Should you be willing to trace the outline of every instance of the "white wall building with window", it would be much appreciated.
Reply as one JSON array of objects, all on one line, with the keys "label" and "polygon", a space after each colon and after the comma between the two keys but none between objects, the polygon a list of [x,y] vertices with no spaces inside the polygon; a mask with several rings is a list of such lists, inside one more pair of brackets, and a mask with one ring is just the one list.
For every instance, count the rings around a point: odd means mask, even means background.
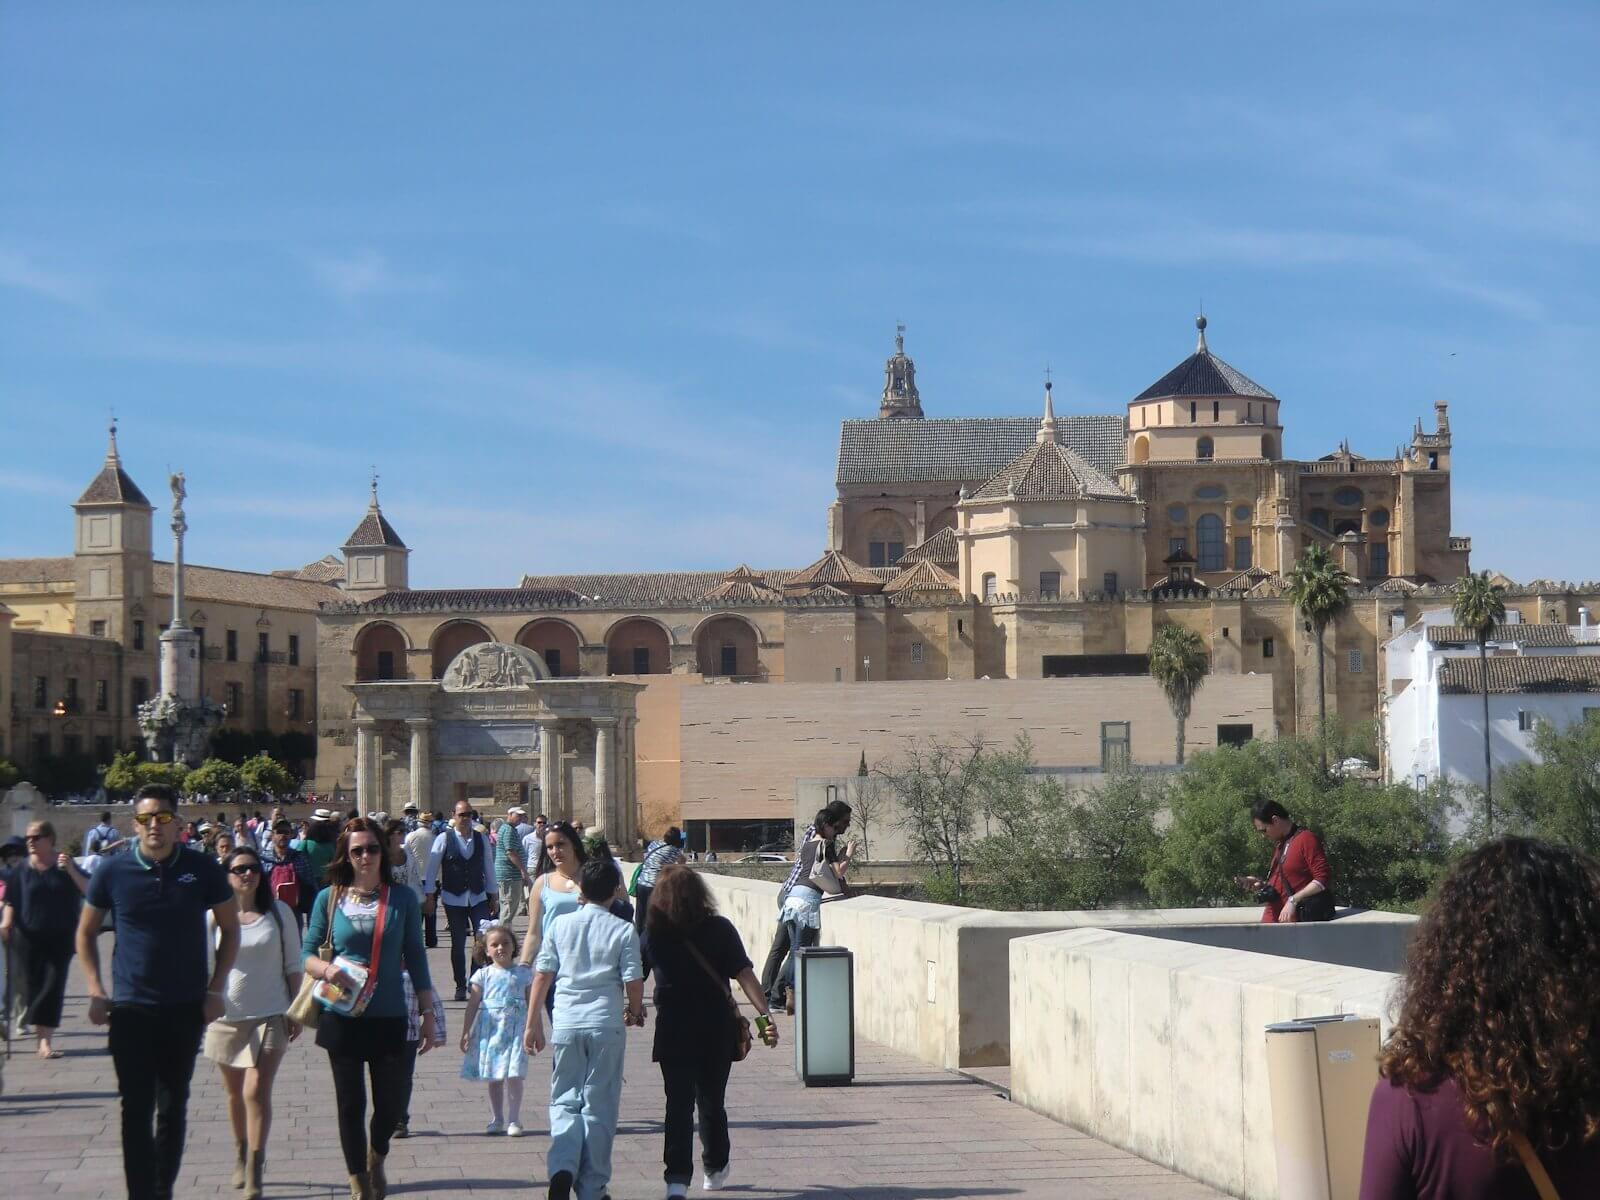
[{"label": "white wall building with window", "polygon": [[1385,691],[1383,705],[1388,779],[1424,785],[1442,779],[1481,788],[1484,784],[1482,669],[1488,668],[1490,751],[1495,773],[1517,763],[1536,761],[1533,737],[1540,721],[1562,728],[1582,719],[1600,719],[1600,632],[1585,618],[1580,625],[1511,623],[1497,627],[1488,645],[1487,664],[1480,663],[1478,645],[1470,630],[1454,625],[1448,608],[1428,613],[1387,642]]}]

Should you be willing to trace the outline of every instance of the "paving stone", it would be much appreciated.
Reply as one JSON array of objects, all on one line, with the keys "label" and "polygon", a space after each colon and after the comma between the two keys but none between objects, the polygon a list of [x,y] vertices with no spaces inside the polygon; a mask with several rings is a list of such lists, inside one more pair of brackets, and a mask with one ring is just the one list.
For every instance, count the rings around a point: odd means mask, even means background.
[{"label": "paving stone", "polygon": [[[728,1194],[743,1200],[1120,1200],[1148,1196],[1172,1200],[1212,1200],[1222,1194],[1005,1101],[990,1084],[931,1068],[869,1042],[857,1045],[857,1087],[805,1089],[794,1076],[790,1019],[781,1020],[785,1044],[773,1052],[759,1046],[735,1070],[727,1093],[736,1173]],[[59,1045],[67,1057],[47,1064],[34,1057],[32,1040],[15,1042],[0,1100],[0,1157],[6,1196],[96,1200],[123,1196],[115,1078],[103,1030],[88,1025],[81,982],[75,970]],[[407,1200],[468,1196],[496,1200],[543,1194],[549,1053],[535,1058],[526,1085],[523,1139],[491,1138],[481,1132],[490,1115],[484,1085],[459,1080],[459,1022],[464,1006],[448,1002],[450,1044],[419,1058],[412,1110],[412,1139],[395,1141],[388,1161],[392,1195]],[[292,1047],[279,1074],[266,1175],[267,1200],[347,1196],[326,1058],[307,1037]],[[650,1200],[661,1195],[661,1085],[648,1030],[629,1033],[621,1127],[614,1151],[613,1200]],[[238,1196],[230,1186],[234,1149],[217,1071],[202,1058],[196,1068],[179,1199]],[[449,980],[448,953],[442,949],[429,956],[436,979]]]}]

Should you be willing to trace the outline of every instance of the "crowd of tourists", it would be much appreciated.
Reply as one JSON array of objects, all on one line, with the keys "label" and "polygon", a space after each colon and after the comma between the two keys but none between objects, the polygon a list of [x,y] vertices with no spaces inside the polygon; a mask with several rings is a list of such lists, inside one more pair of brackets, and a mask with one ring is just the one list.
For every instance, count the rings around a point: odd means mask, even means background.
[{"label": "crowd of tourists", "polygon": [[[401,818],[317,810],[298,827],[277,810],[266,818],[185,823],[171,788],[152,784],[135,796],[133,836],[121,837],[107,814],[86,836],[81,858],[58,853],[49,823],[37,821],[7,865],[0,919],[9,958],[25,959],[26,1022],[36,1030],[41,1057],[54,1057],[67,971],[76,954],[89,994],[89,1021],[106,1027],[120,1099],[124,1175],[130,1199],[170,1198],[179,1179],[193,1071],[202,1054],[218,1071],[236,1150],[232,1183],[246,1200],[263,1196],[276,1076],[290,1045],[307,1036],[328,1057],[339,1139],[352,1200],[378,1200],[389,1193],[387,1159],[393,1140],[410,1136],[416,1059],[447,1044],[447,1012],[426,958],[442,902],[460,1018],[460,1078],[485,1084],[489,1135],[523,1136],[523,1089],[531,1057],[551,1054],[546,1175],[549,1197],[605,1198],[622,1099],[626,1030],[647,1025],[644,960],[655,964],[653,1059],[662,1073],[666,1196],[685,1196],[692,1181],[697,1109],[705,1190],[728,1183],[732,1154],[724,1096],[732,1065],[749,1050],[750,1036],[729,988],[733,980],[757,1011],[757,1035],[770,1048],[779,1036],[737,931],[718,914],[701,877],[682,865],[682,835],[674,828],[646,850],[644,913],[636,913],[620,864],[603,840],[587,842],[580,826],[515,809],[492,831],[465,800],[449,816],[408,810]],[[109,979],[101,968],[100,933],[115,925]],[[511,923],[526,904],[527,932],[520,944]]]},{"label": "crowd of tourists", "polygon": [[[524,1137],[524,1084],[532,1057],[551,1053],[545,1176],[549,1197],[605,1200],[621,1107],[626,1030],[653,1023],[652,1058],[661,1073],[665,1195],[685,1197],[693,1178],[697,1118],[705,1190],[728,1184],[733,1156],[725,1099],[730,1073],[755,1038],[777,1045],[771,1012],[791,1004],[797,951],[816,943],[825,899],[849,895],[851,807],[839,801],[818,812],[799,842],[760,979],[734,926],[719,914],[676,826],[646,847],[630,881],[603,840],[587,841],[581,827],[514,808],[492,829],[465,800],[447,816],[409,808],[400,818],[319,809],[298,826],[282,814],[186,825],[170,788],[149,785],[137,794],[130,837],[103,814],[76,857],[62,851],[47,820],[0,847],[0,934],[21,1008],[5,1012],[36,1032],[38,1056],[53,1060],[70,960],[79,958],[93,1024],[106,1026],[121,1104],[122,1159],[130,1199],[172,1198],[179,1175],[192,1073],[202,1053],[218,1070],[236,1149],[232,1182],[246,1200],[262,1197],[277,1072],[291,1045],[307,1036],[327,1056],[351,1200],[382,1200],[392,1140],[412,1135],[416,1059],[449,1043],[448,1014],[427,959],[443,904],[458,1018],[459,1078],[484,1084],[488,1136]],[[1600,864],[1567,847],[1504,836],[1463,857],[1446,877],[1418,927],[1370,1106],[1361,1200],[1535,1200],[1591,1194],[1600,1161]],[[1264,922],[1323,920],[1333,916],[1332,880],[1322,842],[1271,801],[1256,804],[1251,819],[1273,849],[1266,874],[1237,880],[1263,903]],[[98,934],[115,925],[110,979],[102,971]],[[739,1015],[730,980],[757,1013],[755,1035]]]}]

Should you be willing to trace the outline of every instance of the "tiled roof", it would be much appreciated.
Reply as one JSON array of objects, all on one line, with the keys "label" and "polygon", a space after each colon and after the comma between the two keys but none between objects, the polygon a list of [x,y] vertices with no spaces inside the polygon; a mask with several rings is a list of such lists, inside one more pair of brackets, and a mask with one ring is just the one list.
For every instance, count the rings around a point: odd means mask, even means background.
[{"label": "tiled roof", "polygon": [[1201,349],[1179,364],[1136,397],[1135,402],[1172,397],[1197,397],[1234,396],[1275,399],[1271,393],[1207,350]]},{"label": "tiled roof", "polygon": [[1283,578],[1260,567],[1252,567],[1241,572],[1226,580],[1215,585],[1218,591],[1252,592],[1258,589],[1278,589],[1284,586]]},{"label": "tiled roof", "polygon": [[952,564],[957,562],[959,557],[954,530],[949,527],[944,527],[923,542],[907,551],[901,556],[900,563],[926,561],[941,564]]},{"label": "tiled roof", "polygon": [[821,606],[855,604],[856,600],[854,596],[831,584],[825,584],[808,590],[796,592],[786,598],[786,605],[814,605]]},{"label": "tiled roof", "polygon": [[75,578],[74,557],[58,557],[0,559],[0,584],[27,584],[72,582]]},{"label": "tiled roof", "polygon": [[881,575],[853,561],[838,551],[830,549],[817,561],[798,572],[792,573],[784,583],[785,590],[791,590],[825,584],[877,588],[885,582]]},{"label": "tiled roof", "polygon": [[365,601],[347,601],[333,607],[331,611],[343,613],[513,612],[545,608],[577,606],[583,602],[583,597],[567,589],[535,587],[504,589],[425,589],[392,591]]},{"label": "tiled roof", "polygon": [[[1600,692],[1600,655],[1500,656],[1487,658],[1489,692],[1496,693]],[[1439,675],[1440,692],[1448,694],[1479,694],[1482,690],[1482,663],[1475,657],[1446,659],[1441,665]]]},{"label": "tiled roof", "polygon": [[375,502],[369,508],[361,522],[346,540],[344,546],[361,548],[380,547],[405,548],[405,544],[381,512]]},{"label": "tiled roof", "polygon": [[1104,474],[1094,468],[1075,451],[1054,441],[1036,442],[980,487],[971,498],[981,500],[1014,498],[1022,501],[1093,498],[1135,502]]},{"label": "tiled roof", "polygon": [[960,586],[958,578],[931,562],[924,560],[916,563],[902,572],[884,587],[885,594],[894,595],[925,593],[959,594]]},{"label": "tiled roof", "polygon": [[[272,608],[315,610],[321,605],[339,601],[344,596],[340,590],[326,584],[278,576],[186,564],[184,570],[184,587],[186,599],[193,601],[209,601]],[[153,565],[152,591],[158,595],[171,597],[174,571],[170,562],[155,561]]]},{"label": "tiled roof", "polygon": [[[1490,637],[1491,642],[1545,647],[1574,645],[1575,641],[1568,627],[1563,624],[1544,624],[1524,623],[1496,625]],[[1477,641],[1476,633],[1468,627],[1449,625],[1437,625],[1427,627],[1428,640],[1434,645],[1475,645]]]},{"label": "tiled roof", "polygon": [[81,504],[120,503],[150,506],[150,502],[121,466],[119,462],[109,457],[100,473],[93,479],[76,503]]},{"label": "tiled roof", "polygon": [[[853,420],[842,423],[836,475],[837,484],[869,484],[883,482],[940,482],[973,484],[987,480],[1034,443],[1039,424],[1038,417],[990,417],[922,420]],[[1123,462],[1125,447],[1125,418],[1119,415],[1071,415],[1056,418],[1061,441],[1076,451],[1096,470],[1109,474]]]},{"label": "tiled roof", "polygon": [[726,576],[715,586],[706,592],[702,599],[708,602],[738,604],[757,604],[781,602],[782,593],[768,584],[766,578],[745,565],[741,565]]},{"label": "tiled roof", "polygon": [[[591,603],[617,608],[673,607],[695,607],[704,602],[707,594],[729,578],[728,573],[721,571],[689,571],[685,572],[650,572],[606,574],[526,575],[521,579],[521,588],[569,591]],[[791,568],[753,572],[771,587],[778,589],[793,572]]]},{"label": "tiled roof", "polygon": [[346,567],[338,557],[330,554],[301,568],[273,571],[274,576],[320,583],[329,583],[342,582],[346,576]]}]

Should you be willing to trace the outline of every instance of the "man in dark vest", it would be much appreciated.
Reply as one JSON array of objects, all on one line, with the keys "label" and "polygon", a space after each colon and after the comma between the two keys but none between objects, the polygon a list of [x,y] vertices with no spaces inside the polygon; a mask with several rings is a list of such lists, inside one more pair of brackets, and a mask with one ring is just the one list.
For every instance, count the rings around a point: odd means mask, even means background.
[{"label": "man in dark vest", "polygon": [[475,814],[469,801],[461,800],[455,806],[452,826],[435,838],[429,855],[424,882],[425,912],[431,918],[442,894],[451,942],[451,960],[455,983],[455,1000],[464,1001],[467,997],[466,947],[475,933],[479,921],[498,916],[498,892],[487,835],[474,829]]}]

